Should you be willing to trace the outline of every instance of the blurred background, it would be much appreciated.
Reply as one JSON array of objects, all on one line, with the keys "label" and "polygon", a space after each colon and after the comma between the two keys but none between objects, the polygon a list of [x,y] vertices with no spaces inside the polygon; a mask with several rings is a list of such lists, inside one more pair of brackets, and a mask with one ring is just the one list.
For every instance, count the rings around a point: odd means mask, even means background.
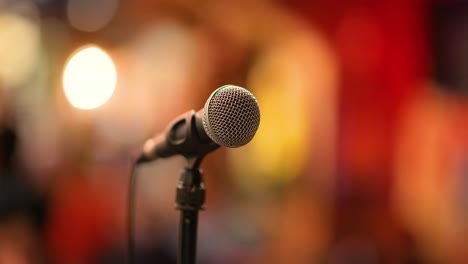
[{"label": "blurred background", "polygon": [[[379,1],[299,0],[204,0],[0,0],[0,264],[44,263],[61,264],[126,263],[126,202],[131,159],[147,138],[162,130],[171,119],[191,109],[201,109],[209,94],[221,85],[232,84],[246,87],[257,97],[261,111],[261,124],[256,136],[249,145],[238,149],[220,149],[208,156],[202,164],[207,188],[206,210],[200,213],[198,255],[199,263],[270,263],[274,264],[343,263],[468,263],[468,142],[468,2],[452,0]],[[175,157],[142,166],[139,170],[137,193],[137,263],[176,263],[179,214],[174,208],[175,186],[184,159]]]}]

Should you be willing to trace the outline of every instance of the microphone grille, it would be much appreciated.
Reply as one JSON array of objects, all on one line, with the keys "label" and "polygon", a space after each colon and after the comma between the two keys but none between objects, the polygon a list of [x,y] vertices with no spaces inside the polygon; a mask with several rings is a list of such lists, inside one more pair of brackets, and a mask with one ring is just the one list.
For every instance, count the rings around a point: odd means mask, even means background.
[{"label": "microphone grille", "polygon": [[219,88],[212,93],[205,105],[203,112],[203,126],[208,135],[213,141],[222,146],[233,148],[242,146],[248,143],[254,136],[258,128],[260,121],[260,110],[256,98],[247,90],[241,87],[232,85],[226,85]]}]

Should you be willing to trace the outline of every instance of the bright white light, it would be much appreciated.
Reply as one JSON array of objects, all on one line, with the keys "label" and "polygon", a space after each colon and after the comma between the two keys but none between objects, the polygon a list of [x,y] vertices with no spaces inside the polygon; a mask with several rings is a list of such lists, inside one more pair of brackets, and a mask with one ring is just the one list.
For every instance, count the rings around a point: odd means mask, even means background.
[{"label": "bright white light", "polygon": [[106,103],[111,97],[115,89],[117,81],[117,74],[115,66],[110,56],[103,50],[96,46],[87,46],[81,48],[73,54],[66,64],[63,75],[63,84],[65,95],[72,106],[81,109],[94,109]]}]

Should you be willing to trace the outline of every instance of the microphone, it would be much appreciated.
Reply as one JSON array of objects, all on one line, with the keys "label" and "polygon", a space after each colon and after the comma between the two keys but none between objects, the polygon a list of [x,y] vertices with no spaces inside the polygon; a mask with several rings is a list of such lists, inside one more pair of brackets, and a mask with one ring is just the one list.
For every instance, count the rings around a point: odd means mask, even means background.
[{"label": "microphone", "polygon": [[166,158],[175,155],[181,155],[188,158],[202,157],[210,152],[215,150],[221,146],[232,148],[240,147],[251,141],[257,131],[260,121],[260,111],[256,98],[247,89],[233,85],[224,85],[213,92],[208,99],[203,109],[196,112],[192,110],[178,117],[170,123],[164,132],[151,139],[147,140],[143,147],[143,151],[137,161],[137,163],[149,162],[159,158]]}]

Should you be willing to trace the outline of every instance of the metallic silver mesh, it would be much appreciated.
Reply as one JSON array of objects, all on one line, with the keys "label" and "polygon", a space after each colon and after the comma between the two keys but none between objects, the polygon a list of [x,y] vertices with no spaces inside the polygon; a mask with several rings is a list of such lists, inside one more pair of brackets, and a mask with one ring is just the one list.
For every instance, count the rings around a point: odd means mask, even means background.
[{"label": "metallic silver mesh", "polygon": [[219,88],[212,93],[205,105],[203,112],[203,126],[208,135],[213,141],[222,146],[234,148],[242,146],[248,143],[254,136],[258,128],[260,121],[260,110],[256,98],[247,90],[241,87],[232,85],[226,85]]}]

